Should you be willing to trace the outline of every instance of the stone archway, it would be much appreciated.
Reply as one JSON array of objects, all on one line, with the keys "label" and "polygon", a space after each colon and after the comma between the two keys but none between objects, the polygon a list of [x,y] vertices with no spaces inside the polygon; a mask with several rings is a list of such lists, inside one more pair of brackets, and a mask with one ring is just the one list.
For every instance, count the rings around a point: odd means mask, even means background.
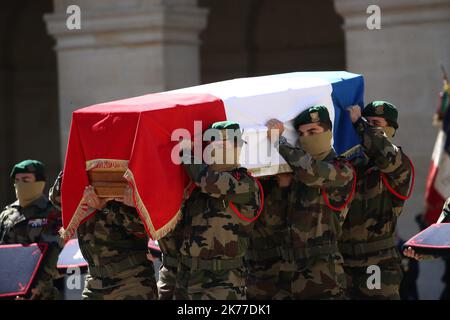
[{"label": "stone archway", "polygon": [[60,167],[60,153],[57,96],[57,81],[56,56],[53,50],[54,42],[47,34],[42,16],[53,9],[51,0],[39,1],[21,0],[12,2],[4,2],[0,4],[3,25],[0,30],[0,97],[1,109],[0,126],[2,131],[0,137],[3,152],[0,156],[0,204],[3,205],[14,200],[13,190],[8,176],[12,166],[16,162],[28,158],[33,158],[43,161],[47,167],[47,174],[50,182],[55,177]]},{"label": "stone archway", "polygon": [[201,49],[201,78],[204,83],[239,77],[251,76],[296,71],[325,70],[345,70],[345,46],[344,33],[341,27],[343,19],[335,12],[333,1],[259,0],[199,0],[199,6],[209,8],[208,25],[201,35],[202,42]]}]

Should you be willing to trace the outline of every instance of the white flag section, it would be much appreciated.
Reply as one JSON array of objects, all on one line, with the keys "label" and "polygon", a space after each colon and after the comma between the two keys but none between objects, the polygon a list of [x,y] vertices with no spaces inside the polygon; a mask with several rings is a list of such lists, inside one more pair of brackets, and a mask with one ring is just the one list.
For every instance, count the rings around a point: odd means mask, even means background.
[{"label": "white flag section", "polygon": [[243,139],[248,142],[243,148],[240,159],[241,165],[252,171],[255,176],[263,176],[292,171],[272,145],[268,143],[266,121],[275,118],[285,123],[285,131],[284,135],[291,144],[296,144],[298,136],[292,125],[293,119],[300,113],[310,106],[318,104],[324,105],[328,108],[332,122],[334,122],[334,108],[331,96],[332,88],[330,81],[319,77],[306,77],[298,72],[298,77],[292,76],[288,78],[280,76],[267,76],[237,79],[203,85],[172,91],[174,93],[208,93],[221,99],[224,103],[227,120],[238,122],[243,130]]}]

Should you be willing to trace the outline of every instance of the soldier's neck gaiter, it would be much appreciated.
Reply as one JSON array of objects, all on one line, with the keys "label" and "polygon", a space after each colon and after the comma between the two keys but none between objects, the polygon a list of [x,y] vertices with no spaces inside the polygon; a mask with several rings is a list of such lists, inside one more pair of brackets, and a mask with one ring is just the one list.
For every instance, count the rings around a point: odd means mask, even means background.
[{"label": "soldier's neck gaiter", "polygon": [[206,152],[204,155],[204,159],[205,163],[209,164],[212,170],[221,172],[226,171],[230,171],[240,167],[239,160],[241,151],[241,147],[226,146],[224,149],[222,146],[217,146],[212,149],[210,153]]},{"label": "soldier's neck gaiter", "polygon": [[38,181],[36,182],[27,183],[23,182],[19,182],[15,183],[16,196],[19,201],[19,205],[22,207],[26,207],[41,196],[42,196],[44,189],[45,185],[45,181]]},{"label": "soldier's neck gaiter", "polygon": [[387,126],[382,128],[387,137],[389,141],[391,141],[395,133],[395,128],[390,126]]},{"label": "soldier's neck gaiter", "polygon": [[331,152],[332,148],[331,144],[332,134],[330,130],[325,131],[325,132],[313,135],[307,136],[300,136],[299,139],[300,145],[304,151],[310,154],[314,159],[318,160],[322,160]]}]

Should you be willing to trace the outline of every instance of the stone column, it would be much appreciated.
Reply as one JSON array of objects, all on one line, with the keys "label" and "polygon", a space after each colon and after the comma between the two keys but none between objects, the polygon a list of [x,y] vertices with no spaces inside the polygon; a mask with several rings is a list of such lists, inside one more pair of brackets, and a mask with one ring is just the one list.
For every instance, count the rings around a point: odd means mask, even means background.
[{"label": "stone column", "polygon": [[[399,224],[400,235],[406,239],[418,231],[413,217],[424,208],[425,183],[433,147],[436,138],[437,130],[432,125],[432,117],[438,105],[438,94],[442,87],[441,64],[443,64],[450,73],[450,0],[334,0],[335,8],[344,19],[344,27],[346,39],[346,47],[347,69],[351,72],[364,74],[366,86],[366,102],[373,100],[391,100],[399,109],[399,123],[400,127],[395,140],[411,158],[416,168],[416,182],[413,196],[407,203]],[[378,5],[381,10],[381,29],[369,30],[365,24],[370,14],[366,13],[368,6],[373,4]],[[435,294],[439,294],[438,288]]]},{"label": "stone column", "polygon": [[[60,122],[63,160],[66,148],[72,111],[79,108],[97,103],[183,87],[195,85],[200,82],[199,51],[199,32],[206,26],[207,10],[198,8],[195,0],[101,0],[97,1],[83,0],[54,0],[54,13],[44,16],[49,34],[55,37],[58,60]],[[81,30],[69,30],[66,25],[66,20],[71,15],[66,13],[67,7],[74,4],[81,8]]]}]

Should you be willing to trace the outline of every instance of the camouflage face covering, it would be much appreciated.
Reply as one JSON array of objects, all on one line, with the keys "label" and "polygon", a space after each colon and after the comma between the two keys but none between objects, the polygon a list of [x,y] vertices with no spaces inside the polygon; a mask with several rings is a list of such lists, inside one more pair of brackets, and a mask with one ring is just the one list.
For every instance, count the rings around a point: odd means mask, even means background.
[{"label": "camouflage face covering", "polygon": [[18,200],[21,207],[25,207],[27,206],[37,199],[42,196],[45,185],[45,181],[36,181],[38,182],[29,183],[19,182],[15,184],[16,194]]},{"label": "camouflage face covering", "polygon": [[323,160],[330,152],[332,148],[331,143],[332,135],[331,131],[327,130],[325,132],[308,136],[299,136],[299,140],[301,147],[315,159],[318,160]]}]

